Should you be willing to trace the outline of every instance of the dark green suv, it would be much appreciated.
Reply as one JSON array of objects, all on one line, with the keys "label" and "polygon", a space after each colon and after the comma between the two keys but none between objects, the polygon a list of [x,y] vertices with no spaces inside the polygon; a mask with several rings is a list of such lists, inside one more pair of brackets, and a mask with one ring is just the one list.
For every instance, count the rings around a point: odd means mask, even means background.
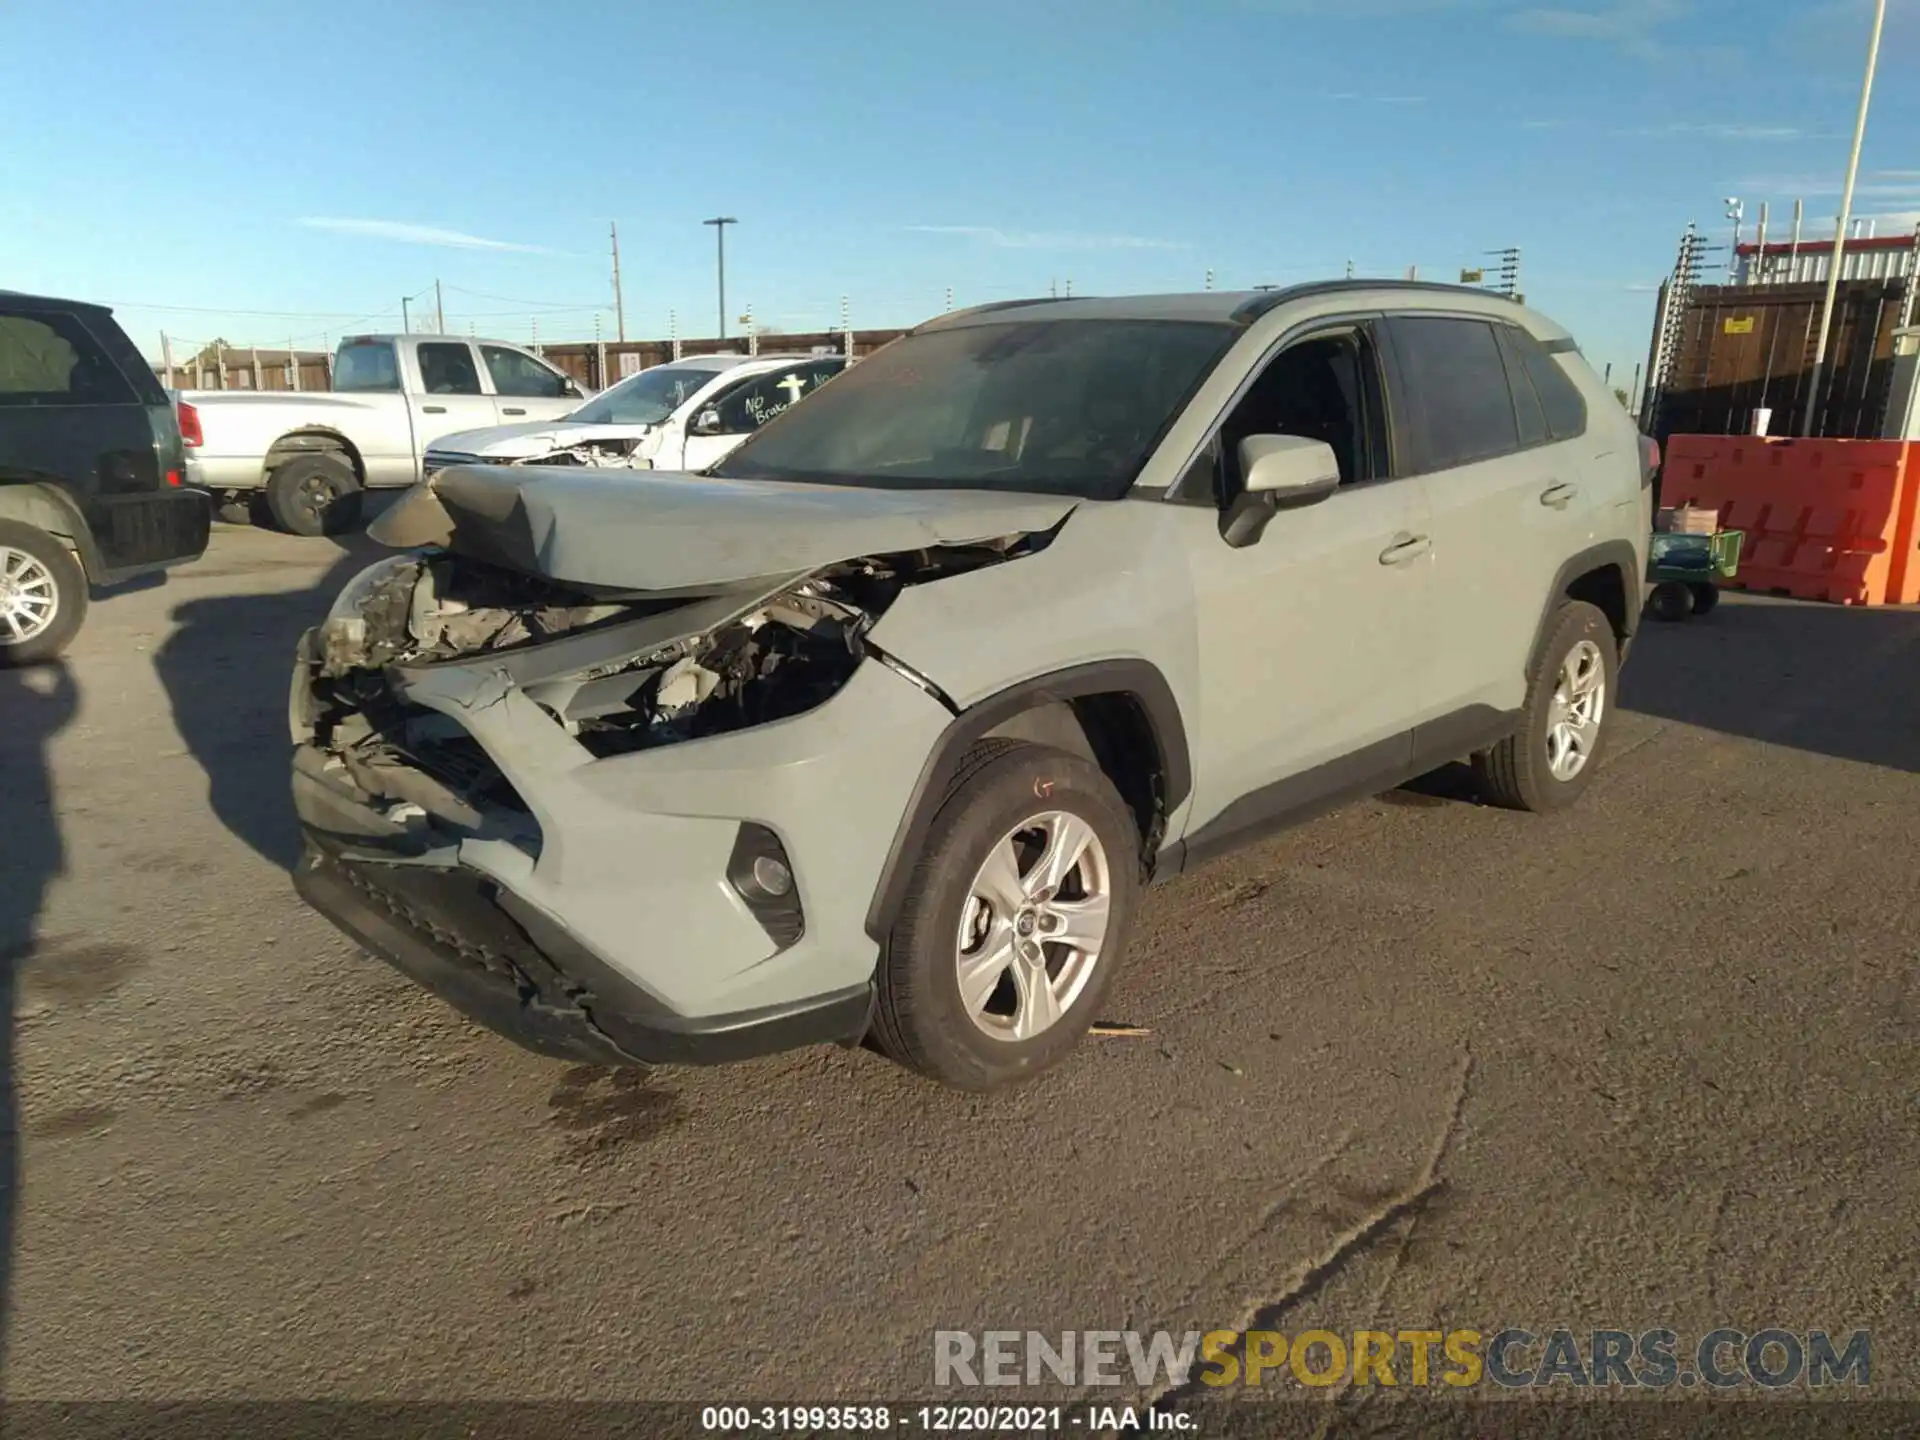
[{"label": "dark green suv", "polygon": [[176,410],[158,379],[106,307],[0,290],[0,668],[44,661],[61,653],[81,628],[92,590],[162,567],[198,558],[207,548],[210,526],[210,497],[187,484],[187,468]]}]

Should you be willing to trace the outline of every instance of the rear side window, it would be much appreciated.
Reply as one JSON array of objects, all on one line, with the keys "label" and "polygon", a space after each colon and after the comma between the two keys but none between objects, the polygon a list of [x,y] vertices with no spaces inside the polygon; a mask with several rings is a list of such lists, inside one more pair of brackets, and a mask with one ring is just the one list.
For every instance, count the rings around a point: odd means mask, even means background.
[{"label": "rear side window", "polygon": [[0,406],[10,407],[133,404],[139,399],[128,382],[76,315],[64,312],[36,312],[32,314],[0,314]]},{"label": "rear side window", "polygon": [[1520,447],[1518,422],[1493,324],[1481,321],[1427,316],[1397,317],[1390,322],[1392,339],[1425,471],[1438,471],[1514,452]]},{"label": "rear side window", "polygon": [[343,345],[336,356],[333,370],[332,389],[339,392],[395,392],[401,388],[394,347],[391,342],[368,341]]},{"label": "rear side window", "polygon": [[[1574,439],[1585,432],[1587,421],[1586,402],[1577,386],[1540,342],[1525,331],[1512,330],[1511,340],[1544,413],[1549,433],[1554,441]],[[1516,395],[1520,389],[1516,379]]]},{"label": "rear side window", "polygon": [[1497,331],[1506,365],[1508,381],[1514,402],[1520,445],[1525,448],[1549,443],[1552,438],[1546,417],[1533,383],[1527,373],[1518,342],[1523,332],[1503,324]]},{"label": "rear side window", "polygon": [[544,398],[564,398],[567,393],[565,381],[557,373],[520,352],[502,347],[482,346],[482,353],[497,395],[509,397]]},{"label": "rear side window", "polygon": [[463,343],[423,343],[418,346],[417,356],[424,391],[429,394],[444,395],[480,395],[482,391],[478,372],[470,347]]}]

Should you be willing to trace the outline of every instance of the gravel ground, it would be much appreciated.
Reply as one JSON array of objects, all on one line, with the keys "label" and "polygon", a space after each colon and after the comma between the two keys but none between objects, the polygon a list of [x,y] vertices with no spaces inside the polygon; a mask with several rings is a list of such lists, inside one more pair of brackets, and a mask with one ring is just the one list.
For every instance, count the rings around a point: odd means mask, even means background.
[{"label": "gravel ground", "polygon": [[1152,892],[1110,1018],[1152,1033],[1092,1040],[1051,1079],[995,1099],[942,1093],[864,1052],[810,1051],[727,1069],[617,1074],[545,1062],[475,1029],[353,948],[292,896],[284,721],[290,644],[369,552],[222,526],[206,559],[157,586],[100,602],[65,669],[0,676],[0,951],[13,994],[23,1196],[12,1255],[8,1398],[865,1398],[929,1393],[934,1328],[1499,1328],[1872,1329],[1874,1392],[1916,1398],[1920,1017],[1913,868],[1920,811],[1920,616],[1731,597],[1712,618],[1651,630],[1630,662],[1611,761],[1574,813],[1538,819],[1473,806],[1451,772],[1347,810]]}]

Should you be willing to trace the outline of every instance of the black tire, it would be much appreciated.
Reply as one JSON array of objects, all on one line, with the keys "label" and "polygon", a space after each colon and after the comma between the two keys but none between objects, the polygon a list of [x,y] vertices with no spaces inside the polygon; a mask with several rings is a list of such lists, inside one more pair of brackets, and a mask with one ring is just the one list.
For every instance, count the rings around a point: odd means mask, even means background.
[{"label": "black tire", "polygon": [[1689,586],[1692,605],[1692,613],[1697,616],[1705,615],[1716,607],[1720,599],[1720,591],[1717,585],[1704,582],[1696,582]]},{"label": "black tire", "polygon": [[345,533],[358,526],[362,495],[356,472],[346,460],[334,454],[310,454],[291,459],[274,470],[266,486],[267,505],[277,525],[291,534],[311,537]]},{"label": "black tire", "polygon": [[216,508],[216,517],[223,523],[240,526],[252,525],[254,518],[254,512],[251,497],[222,500]]},{"label": "black tire", "polygon": [[1648,600],[1648,609],[1655,619],[1667,622],[1678,622],[1686,619],[1695,610],[1695,596],[1688,584],[1668,580],[1655,586]]},{"label": "black tire", "polygon": [[[28,557],[10,567],[0,557],[0,587],[7,584],[6,570],[34,567],[33,594],[51,593],[53,607],[50,619],[37,614],[31,623],[6,619],[7,608],[0,604],[0,668],[15,668],[50,661],[64,652],[81,628],[91,602],[87,578],[81,565],[62,540],[24,523],[0,520],[0,551]],[[12,637],[20,629],[33,628],[31,637],[16,641]]]},{"label": "black tire", "polygon": [[[1543,813],[1566,808],[1582,794],[1599,766],[1612,725],[1618,668],[1616,636],[1605,614],[1591,604],[1572,600],[1559,609],[1530,676],[1527,695],[1516,731],[1493,748],[1474,756],[1473,766],[1480,791],[1487,802],[1505,808]],[[1598,650],[1602,684],[1597,731],[1585,761],[1569,779],[1555,778],[1548,764],[1548,735],[1562,667],[1572,651],[1590,641]]]},{"label": "black tire", "polygon": [[[1142,882],[1141,841],[1134,818],[1106,776],[1092,762],[1068,752],[997,737],[978,743],[967,753],[933,819],[878,971],[878,993],[872,1039],[883,1054],[933,1080],[960,1090],[986,1091],[1033,1078],[1061,1060],[1080,1039],[1102,1006],[1124,954]],[[1086,984],[1050,1026],[1028,1039],[1001,1038],[984,1031],[967,1012],[961,996],[957,940],[974,878],[992,849],[1025,821],[1048,811],[1065,811],[1090,825],[1104,854],[1110,900],[1106,933]],[[1056,966],[1062,957],[1057,945],[1048,956]]]}]

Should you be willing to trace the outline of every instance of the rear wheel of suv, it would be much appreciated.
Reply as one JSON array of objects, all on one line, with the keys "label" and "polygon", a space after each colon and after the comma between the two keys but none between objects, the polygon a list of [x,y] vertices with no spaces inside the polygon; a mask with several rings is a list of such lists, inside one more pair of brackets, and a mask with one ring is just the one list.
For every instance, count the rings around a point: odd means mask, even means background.
[{"label": "rear wheel of suv", "polygon": [[1607,618],[1596,606],[1574,600],[1560,608],[1538,660],[1515,732],[1490,750],[1474,756],[1474,768],[1483,797],[1495,806],[1536,812],[1554,811],[1573,803],[1591,781],[1611,722],[1617,664],[1615,635]]},{"label": "rear wheel of suv", "polygon": [[1008,739],[989,739],[970,749],[936,813],[880,967],[874,1039],[889,1057],[945,1085],[981,1092],[1033,1077],[1063,1058],[1089,1027],[1121,961],[1141,885],[1140,842],[1134,819],[1106,776],[1084,757]]},{"label": "rear wheel of suv", "polygon": [[276,523],[293,534],[309,537],[342,533],[353,528],[359,518],[362,495],[357,475],[347,460],[332,454],[300,455],[274,469],[266,488],[268,507]]},{"label": "rear wheel of suv", "polygon": [[48,533],[18,522],[0,520],[0,668],[12,668],[51,660],[63,652],[80,629],[90,602],[85,572],[64,543]]}]

